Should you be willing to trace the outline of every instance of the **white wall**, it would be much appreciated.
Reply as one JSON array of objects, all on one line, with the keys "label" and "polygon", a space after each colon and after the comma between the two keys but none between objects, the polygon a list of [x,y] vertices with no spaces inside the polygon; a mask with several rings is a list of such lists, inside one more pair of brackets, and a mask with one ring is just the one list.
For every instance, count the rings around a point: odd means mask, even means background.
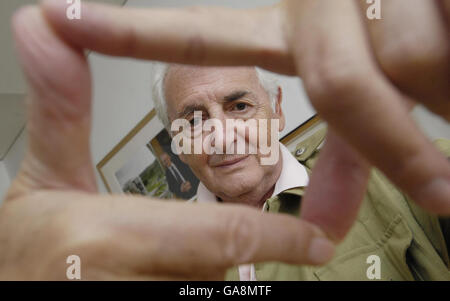
[{"label": "white wall", "polygon": [[[94,90],[93,115],[93,127],[91,139],[91,148],[94,164],[97,164],[153,107],[149,94],[150,66],[149,62],[142,62],[126,59],[115,59],[108,57],[92,54],[90,57],[91,66],[93,74]],[[97,173],[97,178],[100,191],[105,192],[106,190]]]},{"label": "white wall", "polygon": [[0,161],[0,204],[2,203],[3,199],[4,196],[10,184],[10,179],[5,167],[3,161]]},{"label": "white wall", "polygon": [[26,146],[26,132],[27,131],[23,130],[18,137],[15,142],[9,150],[3,161],[0,161],[0,204],[3,198],[3,197],[13,178],[14,178],[18,171],[25,152]]},{"label": "white wall", "polygon": [[445,121],[441,118],[436,116],[437,115],[432,114],[426,109],[422,106],[418,106],[412,111],[412,116],[423,132],[432,140],[441,138],[450,139],[450,124]]},{"label": "white wall", "polygon": [[23,130],[15,142],[12,146],[7,154],[4,159],[4,163],[6,170],[11,178],[15,177],[19,169],[21,162],[24,157],[26,147],[27,135],[26,130]]}]

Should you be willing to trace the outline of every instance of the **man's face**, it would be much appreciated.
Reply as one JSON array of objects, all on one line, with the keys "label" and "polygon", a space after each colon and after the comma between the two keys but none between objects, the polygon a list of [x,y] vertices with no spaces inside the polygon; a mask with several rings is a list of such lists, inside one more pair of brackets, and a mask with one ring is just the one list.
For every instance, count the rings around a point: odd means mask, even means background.
[{"label": "man's face", "polygon": [[[167,104],[167,112],[170,121],[180,118],[186,118],[193,126],[199,121],[193,120],[195,111],[201,111],[203,120],[214,118],[222,122],[224,133],[226,132],[226,119],[240,119],[244,120],[253,119],[267,119],[270,126],[270,119],[279,119],[279,131],[284,127],[284,119],[279,105],[281,101],[281,91],[277,105],[277,114],[273,111],[271,102],[268,94],[260,84],[255,69],[248,67],[197,67],[176,65],[170,67],[165,80],[165,93]],[[250,192],[267,178],[271,177],[276,169],[271,165],[260,165],[260,153],[254,154],[206,154],[203,150],[202,154],[183,154],[179,157],[189,165],[195,174],[209,190],[224,199],[231,199]],[[237,141],[225,141],[227,135],[223,134],[223,147]]]},{"label": "man's face", "polygon": [[170,167],[171,163],[171,161],[170,156],[166,153],[162,153],[161,156],[160,156],[163,163],[165,167]]}]

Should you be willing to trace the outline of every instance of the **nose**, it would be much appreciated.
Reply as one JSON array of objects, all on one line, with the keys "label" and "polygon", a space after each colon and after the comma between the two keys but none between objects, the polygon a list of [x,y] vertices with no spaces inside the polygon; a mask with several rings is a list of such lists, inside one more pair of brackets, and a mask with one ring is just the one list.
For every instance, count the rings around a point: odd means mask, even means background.
[{"label": "nose", "polygon": [[229,124],[227,126],[227,119],[223,115],[218,118],[213,118],[208,120],[212,126],[207,128],[211,129],[206,136],[210,139],[204,143],[212,148],[209,153],[222,154],[232,151],[234,152],[235,144],[237,138],[236,131],[235,127]]}]

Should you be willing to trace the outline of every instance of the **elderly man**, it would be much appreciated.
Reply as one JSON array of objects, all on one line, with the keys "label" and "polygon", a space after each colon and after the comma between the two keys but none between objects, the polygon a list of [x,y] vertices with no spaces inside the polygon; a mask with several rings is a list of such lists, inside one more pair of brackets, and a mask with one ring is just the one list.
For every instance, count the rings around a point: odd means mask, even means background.
[{"label": "elderly man", "polygon": [[197,185],[198,183],[192,183],[187,179],[196,177],[191,177],[192,173],[188,167],[182,166],[182,164],[178,167],[172,160],[169,154],[165,152],[160,153],[160,158],[165,168],[165,175],[167,183],[169,187],[170,192],[174,193],[174,197],[177,197],[185,199],[189,199],[195,195],[195,190],[193,184]]},{"label": "elderly man", "polygon": [[[277,263],[264,263],[256,265],[242,265],[228,272],[227,279],[239,280],[363,280],[372,279],[395,280],[450,280],[448,243],[450,244],[449,219],[442,219],[428,214],[412,203],[377,171],[373,171],[369,188],[356,223],[345,241],[339,246],[335,259],[325,266],[317,268]],[[171,130],[171,122],[183,118],[196,125],[208,119],[215,119],[222,123],[224,132],[239,130],[236,128],[226,129],[226,119],[240,119],[244,121],[252,119],[278,120],[280,132],[284,127],[285,121],[282,109],[282,90],[271,75],[256,68],[248,67],[199,67],[183,65],[159,65],[156,69],[153,93],[158,114],[167,129]],[[261,152],[236,154],[237,135],[214,135],[214,144],[220,144],[223,149],[211,154],[180,153],[181,159],[189,165],[201,182],[197,191],[198,202],[242,203],[270,212],[279,212],[298,215],[302,197],[308,182],[308,174],[318,153],[317,147],[324,139],[325,132],[321,131],[301,144],[308,150],[296,158],[278,140],[273,141],[280,149],[280,156],[276,163],[269,165],[261,164]],[[450,157],[450,142],[443,140],[439,145]],[[202,120],[196,121],[195,111],[200,111]],[[246,150],[250,149],[249,135],[246,134]],[[226,153],[225,148],[231,144],[230,149],[236,153]],[[200,136],[205,140],[208,135]],[[190,139],[197,137],[193,134]]]},{"label": "elderly man", "polygon": [[[312,265],[323,264],[333,257],[333,243],[343,238],[353,221],[365,189],[370,163],[376,166],[428,211],[444,215],[449,215],[449,162],[421,134],[408,116],[405,102],[411,99],[422,102],[436,113],[449,120],[448,92],[448,12],[449,2],[410,0],[387,1],[383,5],[383,21],[365,22],[364,1],[286,0],[275,6],[242,11],[216,8],[136,10],[86,4],[82,6],[82,20],[67,20],[65,1],[53,0],[22,9],[15,14],[12,25],[18,56],[28,83],[28,144],[25,159],[0,209],[0,241],[5,242],[0,249],[0,279],[66,279],[66,261],[69,255],[78,254],[82,263],[81,279],[221,279],[228,267],[251,262],[281,262]],[[85,49],[112,55],[203,65],[257,65],[273,71],[302,76],[312,103],[330,125],[329,134],[302,202],[301,219],[284,214],[263,214],[248,206],[172,203],[132,196],[98,196],[90,150],[91,92],[90,71]],[[327,270],[314,272],[322,278],[329,277],[351,258],[356,258],[348,267],[361,262],[360,255],[366,252],[380,257],[382,270],[387,265],[406,272],[406,263],[394,259],[405,257],[414,260],[409,271],[418,277],[437,279],[444,274],[442,265],[447,262],[442,239],[429,233],[440,233],[436,218],[423,214],[411,204],[414,219],[400,202],[382,202],[384,193],[392,192],[403,201],[401,195],[378,176],[377,193],[369,192],[372,202],[364,202],[360,216],[349,237],[360,237],[355,244],[341,244],[347,247]],[[290,211],[280,195],[267,201],[269,210]],[[267,168],[254,166],[255,175],[268,172]],[[237,197],[222,190],[225,201]],[[280,269],[277,265],[268,267],[272,272]],[[257,280],[263,278],[255,265]],[[241,187],[245,190],[247,180],[244,176]],[[377,241],[360,247],[366,240]],[[239,105],[237,111],[247,107]]]}]

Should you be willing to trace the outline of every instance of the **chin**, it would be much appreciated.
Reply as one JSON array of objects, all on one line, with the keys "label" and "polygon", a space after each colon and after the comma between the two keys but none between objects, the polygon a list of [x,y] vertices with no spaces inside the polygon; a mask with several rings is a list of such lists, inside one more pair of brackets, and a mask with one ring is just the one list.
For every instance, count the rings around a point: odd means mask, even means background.
[{"label": "chin", "polygon": [[226,177],[218,184],[220,190],[230,198],[234,198],[250,192],[256,189],[261,182],[260,178],[252,178],[247,177],[244,179],[241,177],[235,177],[232,179],[227,179],[230,177]]}]

